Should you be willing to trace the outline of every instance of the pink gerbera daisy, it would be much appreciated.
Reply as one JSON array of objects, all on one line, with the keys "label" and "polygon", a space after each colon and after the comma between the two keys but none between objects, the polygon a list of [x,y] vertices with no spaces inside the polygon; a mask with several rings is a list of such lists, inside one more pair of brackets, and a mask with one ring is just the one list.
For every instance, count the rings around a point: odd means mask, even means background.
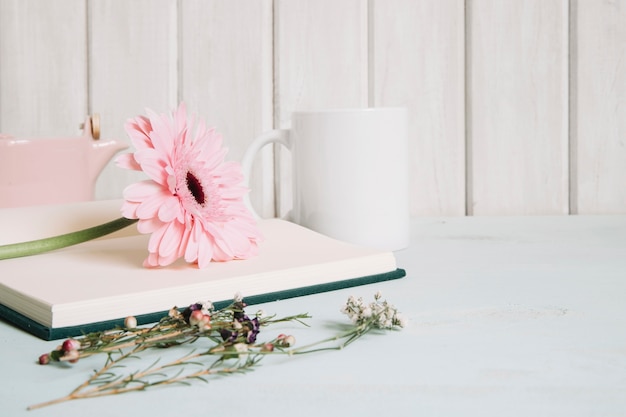
[{"label": "pink gerbera daisy", "polygon": [[150,233],[149,254],[143,265],[152,267],[169,265],[180,257],[203,268],[212,260],[219,261],[248,258],[256,254],[261,236],[255,220],[243,203],[243,197],[249,190],[242,186],[243,176],[239,163],[224,161],[227,150],[222,147],[222,137],[213,129],[208,129],[201,120],[193,133],[193,120],[188,123],[185,105],[181,104],[171,115],[157,114],[148,109],[147,116],[140,116],[127,122],[125,128],[136,150],[133,154],[123,154],[116,160],[119,166],[130,169],[143,171],[151,179],[128,186],[124,191],[123,216],[130,219],[139,219],[137,229],[142,233]]}]

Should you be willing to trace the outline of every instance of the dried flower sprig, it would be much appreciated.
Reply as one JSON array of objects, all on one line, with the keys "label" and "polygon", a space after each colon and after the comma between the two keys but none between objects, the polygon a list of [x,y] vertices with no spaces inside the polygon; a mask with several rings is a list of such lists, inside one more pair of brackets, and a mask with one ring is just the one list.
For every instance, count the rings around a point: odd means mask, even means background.
[{"label": "dried flower sprig", "polygon": [[[79,338],[66,340],[55,350],[40,356],[39,363],[64,362],[74,363],[80,359],[103,353],[107,358],[105,365],[94,373],[82,384],[66,396],[28,407],[34,409],[69,401],[145,390],[156,386],[176,384],[188,384],[196,379],[207,382],[210,377],[218,375],[229,375],[251,371],[264,356],[279,354],[296,355],[321,351],[342,349],[373,329],[394,329],[406,326],[406,321],[395,308],[385,301],[381,302],[381,296],[378,292],[373,303],[366,306],[361,298],[350,297],[341,310],[351,318],[354,326],[342,333],[299,348],[294,348],[295,336],[282,334],[264,342],[258,342],[257,337],[262,328],[281,322],[299,322],[306,325],[303,320],[310,318],[309,314],[300,314],[279,318],[258,312],[252,318],[245,313],[246,305],[240,297],[236,297],[232,304],[220,310],[215,310],[211,303],[195,303],[180,312],[177,308],[171,309],[168,315],[150,327],[136,328],[136,319],[127,318],[124,328],[88,334]],[[144,369],[124,372],[127,362],[141,358],[142,353],[154,348],[169,348],[193,343],[201,339],[209,344],[200,346],[180,357],[162,364],[159,359]]]}]

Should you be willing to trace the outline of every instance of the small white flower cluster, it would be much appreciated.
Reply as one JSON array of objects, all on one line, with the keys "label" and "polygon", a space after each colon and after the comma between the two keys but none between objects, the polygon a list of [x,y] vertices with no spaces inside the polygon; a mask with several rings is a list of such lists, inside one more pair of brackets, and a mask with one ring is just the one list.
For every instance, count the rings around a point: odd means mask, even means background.
[{"label": "small white flower cluster", "polygon": [[214,309],[214,306],[212,302],[210,301],[204,301],[202,302],[198,302],[198,304],[200,304],[202,306],[200,311],[204,314],[209,316],[213,313]]},{"label": "small white flower cluster", "polygon": [[408,321],[393,305],[389,304],[386,300],[381,302],[382,294],[378,291],[374,296],[375,301],[368,304],[365,303],[362,297],[355,298],[354,296],[350,296],[345,304],[340,311],[348,316],[354,324],[359,325],[368,322],[375,327],[383,329],[391,329],[395,327],[399,327],[403,328],[407,326]]}]

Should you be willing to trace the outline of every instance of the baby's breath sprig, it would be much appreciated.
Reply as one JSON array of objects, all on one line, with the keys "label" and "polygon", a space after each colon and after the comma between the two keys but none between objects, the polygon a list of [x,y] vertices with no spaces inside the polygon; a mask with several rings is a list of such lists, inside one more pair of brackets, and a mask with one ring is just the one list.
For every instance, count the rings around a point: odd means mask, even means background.
[{"label": "baby's breath sprig", "polygon": [[[363,297],[358,297],[350,296],[347,301],[342,307],[340,311],[348,316],[352,322],[354,326],[344,332],[334,336],[297,349],[293,349],[288,353],[292,354],[310,353],[315,351],[330,350],[339,350],[344,348],[361,337],[373,330],[379,329],[384,330],[392,330],[406,327],[408,324],[408,319],[399,312],[396,307],[386,301],[382,301],[382,293],[376,292],[374,296],[374,301],[368,304],[364,302]],[[329,344],[332,342],[340,342],[335,344]]]},{"label": "baby's breath sprig", "polygon": [[[355,326],[342,333],[299,348],[294,348],[295,336],[280,334],[269,341],[259,342],[256,338],[263,327],[282,322],[298,322],[306,325],[304,320],[311,317],[307,314],[300,314],[279,318],[267,316],[259,310],[252,318],[245,313],[246,304],[240,296],[236,296],[232,304],[220,310],[215,310],[210,302],[192,304],[181,312],[176,308],[172,308],[168,315],[152,326],[137,328],[135,317],[128,317],[123,328],[88,334],[79,338],[65,340],[58,348],[51,352],[40,356],[39,363],[64,362],[74,363],[80,359],[103,353],[107,358],[105,365],[94,373],[82,384],[66,396],[29,407],[33,409],[69,401],[145,390],[157,386],[177,384],[188,384],[195,380],[207,382],[211,376],[250,372],[264,356],[279,354],[297,355],[325,350],[337,350],[343,348],[373,329],[392,329],[406,326],[406,321],[394,307],[385,301],[381,302],[381,294],[376,293],[374,302],[366,305],[361,298],[350,297],[341,310],[349,316]],[[190,344],[201,339],[208,342],[210,346],[202,345],[178,358],[162,364],[159,359],[146,368],[128,372],[127,362],[141,358],[143,352],[153,348],[167,348]]]},{"label": "baby's breath sprig", "polygon": [[374,301],[366,305],[362,297],[356,298],[351,296],[341,310],[341,312],[346,313],[355,325],[384,329],[391,329],[395,327],[406,327],[408,320],[392,305],[385,300],[381,302],[382,294],[378,291],[374,296]]}]

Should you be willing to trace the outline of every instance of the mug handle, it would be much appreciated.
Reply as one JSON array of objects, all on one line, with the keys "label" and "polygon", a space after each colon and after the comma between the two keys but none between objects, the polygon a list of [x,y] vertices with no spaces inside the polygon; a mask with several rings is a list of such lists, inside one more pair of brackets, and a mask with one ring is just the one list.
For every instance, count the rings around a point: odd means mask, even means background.
[{"label": "mug handle", "polygon": [[[241,163],[245,182],[245,186],[249,188],[252,164],[257,153],[265,146],[272,143],[279,143],[291,151],[291,142],[289,132],[289,130],[283,129],[279,129],[266,132],[254,139],[247,149],[242,159]],[[243,200],[245,205],[252,214],[256,220],[261,218],[252,206],[250,199],[250,194],[246,193]]]}]

